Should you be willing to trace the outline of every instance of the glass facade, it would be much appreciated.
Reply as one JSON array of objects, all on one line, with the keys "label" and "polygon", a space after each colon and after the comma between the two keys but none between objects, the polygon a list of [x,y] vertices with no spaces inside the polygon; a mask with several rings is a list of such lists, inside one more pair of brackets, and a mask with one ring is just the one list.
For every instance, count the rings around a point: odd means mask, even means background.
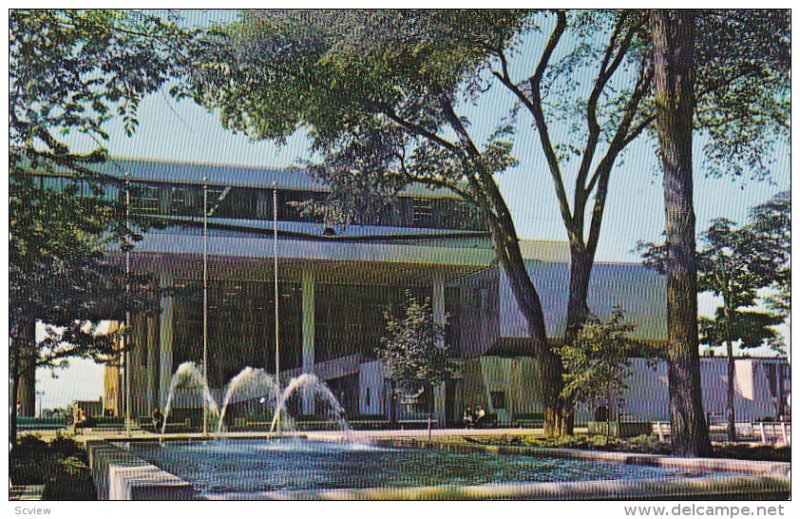
[{"label": "glass facade", "polygon": [[[399,227],[428,228],[463,230],[487,230],[486,223],[475,206],[457,198],[416,197],[401,195],[379,211],[366,214],[360,224]],[[130,194],[133,210],[141,214],[200,217],[203,213],[203,186],[195,184],[132,182]],[[249,220],[268,220],[273,218],[273,190],[266,188],[257,188],[210,186],[208,190],[209,213],[212,217]],[[278,220],[285,221],[322,223],[321,217],[303,211],[303,204],[323,202],[327,194],[317,191],[278,190]],[[60,176],[36,176],[41,189],[62,190],[77,183],[73,178]],[[106,183],[103,197],[122,200],[125,193],[124,185],[118,183]],[[78,193],[82,196],[94,196],[89,180],[77,182]]]},{"label": "glass facade", "polygon": [[[249,281],[227,280],[209,282],[208,295],[208,332],[209,380],[212,386],[223,386],[245,366],[266,368],[270,372],[274,372],[275,357],[274,304],[274,292],[271,284]],[[173,365],[187,361],[202,362],[203,352],[203,301],[202,286],[201,282],[181,280],[176,283],[174,326]],[[282,282],[280,286],[279,321],[281,369],[292,369],[302,366],[301,347],[301,295],[299,283]]]},{"label": "glass facade", "polygon": [[[223,386],[245,366],[266,368],[267,372],[274,372],[274,293],[271,283],[228,280],[208,282],[208,333],[209,379],[212,386]],[[376,359],[376,350],[385,334],[385,312],[399,315],[408,291],[421,302],[431,298],[431,288],[372,285],[351,285],[317,284],[315,288],[314,362],[320,363],[351,355],[361,355],[361,361]],[[202,362],[203,344],[202,284],[196,280],[176,280],[174,297],[173,362],[176,366],[185,361]],[[279,313],[281,370],[289,370],[302,367],[302,292],[300,283],[280,281]],[[458,320],[458,305],[455,291],[448,289],[445,300],[450,325],[447,329],[447,341],[454,348],[453,326]]]}]

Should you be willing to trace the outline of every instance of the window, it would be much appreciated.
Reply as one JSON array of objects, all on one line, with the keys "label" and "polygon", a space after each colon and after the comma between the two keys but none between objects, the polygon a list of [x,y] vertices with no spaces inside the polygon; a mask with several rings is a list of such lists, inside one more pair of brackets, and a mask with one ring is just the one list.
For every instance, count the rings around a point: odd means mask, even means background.
[{"label": "window", "polygon": [[412,207],[413,223],[415,227],[433,227],[433,201],[429,199],[412,199],[411,203]]},{"label": "window", "polygon": [[256,207],[256,219],[272,219],[273,216],[272,211],[273,194],[269,191],[265,190],[261,190],[257,192]]},{"label": "window", "polygon": [[171,203],[170,210],[171,214],[180,215],[186,214],[186,193],[184,188],[178,187],[172,187],[171,199]]},{"label": "window", "polygon": [[505,391],[497,391],[492,393],[491,391],[490,396],[494,409],[506,409],[505,396]]},{"label": "window", "polygon": [[158,213],[160,208],[159,197],[159,187],[155,185],[141,184],[134,186],[131,195],[132,201],[132,205],[141,212],[146,213]]}]

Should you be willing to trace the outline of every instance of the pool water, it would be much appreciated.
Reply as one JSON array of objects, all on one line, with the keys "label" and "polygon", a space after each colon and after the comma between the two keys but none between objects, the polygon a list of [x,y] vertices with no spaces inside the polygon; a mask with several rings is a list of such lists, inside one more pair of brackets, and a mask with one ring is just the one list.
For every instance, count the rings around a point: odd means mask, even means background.
[{"label": "pool water", "polygon": [[130,443],[132,453],[191,483],[199,494],[242,493],[320,489],[364,488],[382,487],[389,488],[446,485],[476,485],[494,483],[524,483],[605,480],[630,480],[699,477],[709,474],[692,470],[548,457],[453,452],[437,449],[387,448],[358,443],[318,442],[299,439],[274,440],[219,440],[180,444]]}]

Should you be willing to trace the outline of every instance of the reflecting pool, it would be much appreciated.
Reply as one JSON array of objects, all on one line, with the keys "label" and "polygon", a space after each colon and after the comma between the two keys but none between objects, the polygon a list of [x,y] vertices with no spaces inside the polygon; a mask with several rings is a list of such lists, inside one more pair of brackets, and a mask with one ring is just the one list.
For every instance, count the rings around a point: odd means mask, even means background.
[{"label": "reflecting pool", "polygon": [[700,477],[710,473],[694,470],[538,456],[453,452],[439,449],[389,448],[354,442],[334,442],[312,441],[296,438],[267,440],[217,440],[188,443],[130,443],[130,450],[136,455],[191,483],[198,494],[252,494],[271,491],[317,490],[321,489],[396,488],[447,485],[475,485],[505,483],[571,482],[598,480],[631,480]]}]

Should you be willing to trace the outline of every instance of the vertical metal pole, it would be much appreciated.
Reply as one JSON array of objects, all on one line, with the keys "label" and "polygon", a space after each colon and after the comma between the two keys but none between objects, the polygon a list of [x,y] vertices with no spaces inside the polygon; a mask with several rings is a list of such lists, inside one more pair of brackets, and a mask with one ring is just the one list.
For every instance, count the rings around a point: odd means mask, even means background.
[{"label": "vertical metal pole", "polygon": [[[203,194],[204,194],[203,227],[203,374],[206,384],[208,384],[208,354],[207,350],[208,334],[208,281],[207,248],[207,230],[208,208],[208,186],[207,177],[204,177]],[[203,435],[207,437],[208,403],[204,395],[203,402]]]},{"label": "vertical metal pole", "polygon": [[[130,283],[130,250],[126,249],[125,279],[126,310],[125,315],[125,332],[123,336],[124,356],[125,382],[126,395],[125,414],[126,432],[129,437],[131,434],[131,409],[132,405],[130,357],[128,339],[130,331],[130,313],[129,309]],[[130,230],[130,185],[129,174],[126,170],[125,175],[126,197],[126,230]]]},{"label": "vertical metal pole", "polygon": [[[275,313],[274,317],[275,321],[275,370],[276,386],[280,391],[280,366],[279,355],[280,351],[279,342],[279,303],[278,280],[278,271],[277,222],[278,208],[277,181],[273,185],[273,245],[274,267],[274,305]],[[280,432],[280,414],[277,415],[276,422],[276,431]]]}]

